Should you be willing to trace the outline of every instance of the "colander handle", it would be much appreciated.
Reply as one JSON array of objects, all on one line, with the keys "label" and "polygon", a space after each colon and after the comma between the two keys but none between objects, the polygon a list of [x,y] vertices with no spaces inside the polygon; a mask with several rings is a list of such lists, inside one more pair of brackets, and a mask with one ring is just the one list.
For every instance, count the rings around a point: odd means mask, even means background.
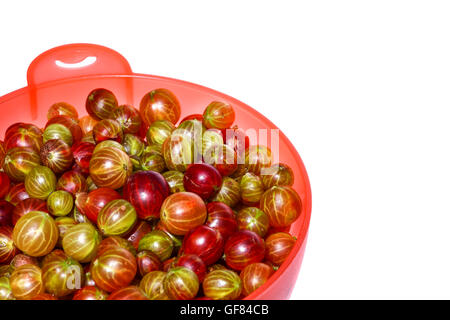
[{"label": "colander handle", "polygon": [[28,86],[36,86],[42,83],[57,80],[75,77],[91,75],[124,74],[132,74],[131,68],[128,62],[122,55],[115,51],[106,47],[92,44],[70,44],[53,48],[39,55],[30,65],[27,72]]},{"label": "colander handle", "polygon": [[33,118],[37,118],[37,88],[40,84],[53,81],[85,76],[98,75],[131,75],[132,71],[128,62],[122,55],[115,51],[106,47],[92,44],[68,44],[51,49],[43,53],[33,60],[28,69],[27,74],[27,78],[30,95],[31,112]]}]

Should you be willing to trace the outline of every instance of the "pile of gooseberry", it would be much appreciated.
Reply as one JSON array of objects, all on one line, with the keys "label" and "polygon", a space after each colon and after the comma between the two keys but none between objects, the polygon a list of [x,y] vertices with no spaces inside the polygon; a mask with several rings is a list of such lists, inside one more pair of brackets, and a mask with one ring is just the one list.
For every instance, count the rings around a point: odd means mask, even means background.
[{"label": "pile of gooseberry", "polygon": [[106,89],[95,89],[88,96],[86,102],[87,115],[80,117],[75,107],[65,102],[56,103],[49,108],[47,115],[48,121],[43,128],[29,123],[15,123],[8,127],[0,146],[0,300],[11,299],[54,300],[60,299],[93,300],[242,299],[266,283],[288,257],[297,239],[287,232],[302,212],[302,200],[293,188],[294,176],[289,165],[272,163],[272,151],[264,145],[251,145],[243,130],[234,125],[235,113],[231,104],[213,100],[202,114],[194,114],[180,120],[181,110],[179,100],[169,89],[154,89],[142,98],[139,110],[128,104],[119,105],[114,93]]}]

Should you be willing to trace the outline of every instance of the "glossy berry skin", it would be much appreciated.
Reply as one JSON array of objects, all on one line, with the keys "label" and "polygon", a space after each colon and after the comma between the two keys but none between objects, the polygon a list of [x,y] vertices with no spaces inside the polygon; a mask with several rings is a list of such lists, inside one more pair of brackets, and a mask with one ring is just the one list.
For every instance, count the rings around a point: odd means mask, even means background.
[{"label": "glossy berry skin", "polygon": [[43,143],[45,144],[47,141],[52,140],[61,140],[63,141],[71,147],[74,141],[71,131],[64,125],[59,123],[54,123],[47,126],[43,133]]},{"label": "glossy berry skin", "polygon": [[178,100],[174,94],[170,91],[166,89],[156,89],[146,94],[142,99],[140,103],[140,112],[143,122],[149,125],[156,121],[161,120],[167,120],[174,124],[178,122],[181,113],[180,108],[180,104]]},{"label": "glossy berry skin", "polygon": [[151,231],[152,231],[152,227],[148,222],[140,220],[137,224],[136,224],[128,234],[124,236],[133,246],[137,251],[139,243],[139,242],[145,235]]},{"label": "glossy berry skin", "polygon": [[237,215],[238,229],[241,230],[246,230],[253,231],[261,237],[265,236],[269,228],[269,217],[261,210],[255,207],[248,207],[240,210]]},{"label": "glossy berry skin", "polygon": [[85,135],[93,130],[93,129],[97,122],[98,124],[98,120],[95,119],[88,115],[81,117],[79,121],[79,126],[81,127],[83,135]]},{"label": "glossy berry skin", "polygon": [[10,278],[10,282],[11,290],[15,298],[19,300],[29,300],[40,294],[44,293],[44,288],[41,269],[37,266],[33,265],[24,265],[17,268],[12,274]]},{"label": "glossy berry skin", "polygon": [[139,218],[145,220],[152,218],[159,218],[161,207],[165,199],[169,196],[170,192],[169,186],[163,176],[156,172],[149,172],[141,171],[135,173],[128,178],[123,189],[124,198],[132,204],[136,210]]},{"label": "glossy berry skin", "polygon": [[202,199],[206,200],[218,192],[222,184],[222,178],[218,170],[211,165],[202,163],[203,164],[193,164],[189,166],[184,176],[184,186],[186,191],[195,193],[199,195]]},{"label": "glossy berry skin", "polygon": [[[129,153],[130,160],[133,166],[133,169],[136,171],[143,170],[141,164],[141,160],[140,156],[134,155],[130,155]],[[162,172],[161,169],[156,172]],[[165,163],[162,164],[164,165],[163,167],[165,168]],[[164,162],[164,161],[165,160],[161,161]],[[152,164],[151,164],[152,166],[154,165]],[[142,157],[142,154],[141,155]]]},{"label": "glossy berry skin", "polygon": [[271,227],[286,227],[290,225],[298,219],[302,211],[302,202],[296,191],[290,187],[280,187],[276,186],[267,190],[263,195],[260,201],[260,207],[269,217]]},{"label": "glossy berry skin", "polygon": [[221,269],[223,270],[215,270],[208,273],[205,278],[203,282],[203,291],[206,297],[210,298],[214,300],[235,300],[239,298],[241,294],[242,290],[242,282],[238,274],[231,270]]},{"label": "glossy berry skin", "polygon": [[146,274],[142,279],[139,286],[145,293],[149,300],[170,300],[166,293],[164,289],[163,283],[167,273],[162,271],[153,271]]},{"label": "glossy berry skin", "polygon": [[206,275],[207,271],[207,268],[203,260],[196,255],[190,254],[184,254],[174,260],[173,267],[184,267],[189,269],[194,272],[197,276],[200,283],[201,283]]},{"label": "glossy berry skin", "polygon": [[18,251],[13,241],[13,230],[11,227],[7,226],[3,226],[1,227],[0,228],[0,264],[6,264],[10,262],[18,252]]},{"label": "glossy berry skin", "polygon": [[166,199],[170,192],[169,186],[163,176],[156,172],[149,172],[141,171],[133,174],[127,181],[123,190],[124,198],[130,202],[135,207],[140,219],[158,218],[159,216],[162,203]]},{"label": "glossy berry skin", "polygon": [[164,202],[161,208],[161,221],[165,228],[171,233],[175,235],[184,235],[194,228],[203,224],[207,215],[206,207],[202,199],[196,194],[189,192],[181,192],[170,195]]},{"label": "glossy berry skin", "polygon": [[100,187],[106,187],[114,189],[119,189],[124,185],[127,179],[132,173],[133,167],[129,157],[125,152],[114,148],[104,148],[94,154],[91,159],[89,167],[90,176],[95,184]]},{"label": "glossy berry skin", "polygon": [[74,158],[75,162],[80,168],[82,173],[84,174],[88,174],[89,172],[89,167],[90,161],[92,157],[95,146],[94,144],[86,142],[81,142],[77,144],[72,146],[72,151]]},{"label": "glossy berry skin", "polygon": [[93,134],[93,130],[85,134],[82,138],[80,142],[84,142],[94,144],[94,145],[96,144]]},{"label": "glossy berry skin", "polygon": [[87,192],[88,190],[87,182],[83,175],[73,170],[65,172],[58,180],[56,186],[56,190],[61,190],[66,191],[70,193],[74,196],[80,192]]},{"label": "glossy berry skin", "polygon": [[162,145],[156,144],[150,144],[145,147],[143,152],[145,153],[149,153],[163,155],[163,152]]},{"label": "glossy berry skin", "polygon": [[86,103],[86,109],[89,115],[93,118],[97,120],[108,119],[112,119],[113,111],[118,107],[118,103],[116,98],[114,94],[110,91],[102,88],[98,88],[90,92],[87,98]]},{"label": "glossy berry skin", "polygon": [[163,176],[169,185],[171,194],[179,192],[184,192],[185,190],[183,182],[184,176],[185,175],[181,172],[177,171],[167,171],[161,174],[163,175]]},{"label": "glossy berry skin", "polygon": [[55,219],[55,223],[58,229],[59,233],[58,239],[57,246],[58,247],[62,248],[62,241],[64,237],[64,236],[69,229],[77,224],[77,223],[74,218],[70,217],[66,217],[64,216],[62,217],[58,217]]},{"label": "glossy berry skin", "polygon": [[204,224],[208,226],[219,231],[223,239],[226,240],[233,232],[237,231],[238,225],[236,218],[234,213],[230,207],[224,203],[220,202],[210,202],[207,206],[208,217],[206,223]]},{"label": "glossy berry skin", "polygon": [[121,105],[114,109],[112,113],[112,118],[116,120],[120,125],[122,129],[124,134],[130,134],[128,133],[134,134],[138,133],[142,124],[142,120],[139,113],[133,106],[129,105]]},{"label": "glossy berry skin", "polygon": [[11,188],[8,193],[5,197],[5,200],[9,202],[14,205],[16,205],[20,202],[31,197],[29,195],[26,191],[24,183],[20,183],[11,187]]},{"label": "glossy berry skin", "polygon": [[86,263],[91,261],[95,257],[97,253],[98,247],[101,241],[101,237],[98,231],[89,223],[80,223],[72,227],[67,230],[63,238],[62,243],[63,249],[66,254],[72,258],[82,263]]},{"label": "glossy berry skin", "polygon": [[163,223],[159,220],[154,227],[153,230],[160,230],[165,232],[173,242],[174,246],[174,249],[178,249],[182,245],[182,241],[183,237],[181,236],[177,236],[169,232],[168,230]]},{"label": "glossy berry skin", "polygon": [[272,160],[272,154],[270,149],[264,146],[259,145],[255,146],[250,146],[245,152],[245,165],[248,171],[257,175],[260,175],[263,168],[267,168],[271,166]]},{"label": "glossy berry skin", "polygon": [[125,239],[122,238],[117,236],[111,236],[106,238],[101,241],[97,251],[97,256],[101,255],[108,250],[114,248],[118,247],[123,248],[129,251],[134,256],[136,255],[136,251],[130,242]]},{"label": "glossy berry skin", "polygon": [[[185,171],[190,164],[195,163],[200,163],[202,159],[202,141],[201,139],[206,129],[205,128],[200,121],[194,120],[189,120],[180,124],[172,133],[169,139],[165,140],[171,142],[169,143],[171,159],[169,160],[177,167],[183,168],[180,165],[185,165],[185,169],[179,171]],[[162,145],[164,150],[166,142]]]},{"label": "glossy berry skin", "polygon": [[[143,120],[142,122],[138,132],[135,135],[139,137],[140,139],[145,140],[146,136],[146,132],[147,132],[149,126]],[[142,121],[142,116],[141,119]]]},{"label": "glossy berry skin", "polygon": [[42,134],[42,131],[36,126],[32,124],[20,122],[16,122],[11,125],[6,129],[4,137],[5,137],[5,142],[14,134],[21,131],[25,134],[33,134],[37,135]]},{"label": "glossy berry skin", "polygon": [[209,129],[204,131],[202,137],[202,154],[206,163],[212,164],[214,161],[214,156],[216,151],[220,151],[221,146],[223,145],[224,139],[222,133],[219,129]]},{"label": "glossy berry skin", "polygon": [[[9,136],[14,133],[19,129],[23,127],[25,127],[30,124],[28,124],[21,122],[17,122],[12,124],[6,129],[4,137],[4,140],[8,139]],[[2,144],[4,145],[4,143],[2,140]]]},{"label": "glossy berry skin", "polygon": [[83,136],[80,142],[84,142],[93,144],[95,145],[96,143],[93,136],[93,130],[89,132]]},{"label": "glossy berry skin", "polygon": [[139,273],[141,276],[145,276],[148,273],[153,271],[157,271],[162,269],[162,265],[161,262],[156,254],[152,252],[147,250],[143,250],[138,253],[136,257]]},{"label": "glossy berry skin", "polygon": [[55,192],[51,193],[47,200],[47,207],[49,212],[54,216],[65,216],[69,214],[72,210],[74,202],[72,196],[69,192],[60,190]]},{"label": "glossy berry skin", "polygon": [[164,142],[171,134],[175,129],[175,127],[173,123],[167,120],[160,120],[154,122],[150,125],[146,135],[147,142],[150,144],[158,144],[162,145]]},{"label": "glossy berry skin", "polygon": [[77,119],[74,119],[68,116],[61,115],[59,116],[54,117],[48,121],[45,128],[52,124],[60,124],[66,127],[71,133],[73,139],[73,143],[77,143],[80,142],[83,136],[82,130]]},{"label": "glossy berry skin", "polygon": [[139,165],[142,170],[149,171],[154,171],[160,173],[164,171],[165,171],[166,167],[164,158],[160,155],[156,154],[144,153],[140,158]]},{"label": "glossy berry skin", "polygon": [[13,148],[8,150],[5,156],[4,161],[3,168],[5,172],[12,181],[20,182],[24,181],[26,177],[32,169],[40,164],[40,157],[37,151],[31,148]]},{"label": "glossy berry skin", "polygon": [[78,113],[75,107],[68,103],[64,102],[60,102],[53,104],[48,110],[47,115],[47,119],[49,120],[57,116],[61,116],[62,115],[67,116],[74,119],[78,119]]},{"label": "glossy berry skin", "polygon": [[261,176],[262,182],[265,189],[268,189],[274,186],[292,186],[294,182],[294,175],[292,169],[288,165],[284,164],[274,164],[269,169],[270,174],[266,174]]},{"label": "glossy berry skin", "polygon": [[175,300],[188,300],[193,299],[197,295],[199,287],[199,281],[197,276],[194,272],[189,269],[185,267],[173,267],[167,274],[163,282],[164,289],[170,299]]},{"label": "glossy berry skin", "polygon": [[15,207],[14,205],[9,202],[5,200],[0,200],[0,227],[5,226],[11,226],[12,224],[12,218]]},{"label": "glossy berry skin", "polygon": [[255,263],[247,266],[241,271],[240,276],[242,283],[242,295],[247,296],[253,292],[265,283],[271,276],[274,272],[273,268],[264,263]]},{"label": "glossy berry skin", "polygon": [[21,217],[16,224],[13,231],[13,240],[16,247],[29,256],[36,257],[44,256],[53,250],[58,240],[58,229],[52,217],[45,212],[39,211],[32,211]]},{"label": "glossy berry skin", "polygon": [[181,134],[175,130],[170,137],[166,139],[162,146],[162,151],[165,162],[168,169],[176,171],[185,172],[190,164],[194,163],[194,147],[191,139],[188,135]]},{"label": "glossy berry skin", "polygon": [[97,221],[97,225],[101,233],[105,236],[120,236],[126,234],[133,227],[136,222],[137,218],[136,212],[133,206],[127,201],[122,199],[110,201],[105,207],[103,207],[98,216]]},{"label": "glossy berry skin", "polygon": [[25,265],[31,264],[32,265],[39,266],[39,262],[38,259],[29,256],[24,254],[18,254],[14,256],[9,265],[8,271],[11,275],[18,267]]},{"label": "glossy berry skin", "polygon": [[26,214],[32,211],[39,211],[48,212],[47,206],[45,201],[38,199],[31,198],[27,198],[27,199],[20,201],[14,208],[12,212],[12,224],[15,225],[20,218]]},{"label": "glossy berry skin", "polygon": [[240,180],[240,184],[241,198],[243,203],[250,206],[258,205],[261,198],[264,192],[263,184],[259,176],[252,173],[245,173]]},{"label": "glossy berry skin", "polygon": [[66,296],[72,293],[81,286],[83,280],[81,277],[83,274],[82,266],[75,260],[69,257],[61,250],[57,249],[50,253],[43,259],[42,266],[42,277],[45,289],[46,292],[58,297]]},{"label": "glossy berry skin", "polygon": [[266,242],[266,259],[275,265],[280,266],[286,259],[292,250],[295,244],[296,240],[293,236],[288,233],[282,232],[271,234],[271,235],[267,237]]},{"label": "glossy berry skin", "polygon": [[[179,124],[177,128],[172,132],[172,136],[180,135],[184,136],[189,139],[192,145],[194,146],[194,143],[197,143],[198,151],[201,156],[201,154],[202,148],[201,150],[202,145],[202,141],[200,141],[200,139],[204,134],[206,130],[206,129],[200,121],[196,120],[188,120]],[[195,141],[197,138],[199,141]]]},{"label": "glossy berry skin", "polygon": [[219,191],[212,199],[212,201],[216,201],[225,203],[226,204],[231,207],[233,207],[237,205],[241,199],[240,190],[240,186],[238,182],[233,179],[229,177],[225,177],[224,176],[222,185]]},{"label": "glossy berry skin", "polygon": [[235,114],[232,106],[226,103],[217,101],[213,101],[208,105],[203,114],[203,122],[206,127],[209,128],[225,129],[231,127],[235,119]]},{"label": "glossy berry skin", "polygon": [[164,231],[158,230],[154,230],[145,235],[139,242],[138,251],[147,250],[152,252],[156,254],[160,260],[160,261],[164,261],[168,259],[172,254],[174,245],[172,240],[170,238]]},{"label": "glossy berry skin", "polygon": [[286,226],[288,227],[270,227],[266,235],[266,237],[270,236],[270,235],[275,233],[282,232],[289,233],[290,229],[290,226]]},{"label": "glossy berry skin", "polygon": [[241,270],[250,264],[262,261],[264,259],[265,251],[265,245],[262,238],[252,231],[245,230],[243,231],[239,231],[231,235],[226,242],[224,249],[226,264],[231,268],[237,270]]},{"label": "glossy berry skin", "polygon": [[142,155],[146,146],[144,141],[139,137],[135,135],[131,134],[125,134],[124,136],[124,140],[122,144],[125,151],[129,156],[134,156],[138,157]]},{"label": "glossy berry skin", "polygon": [[79,215],[83,215],[84,216],[86,221],[88,220],[86,216],[85,217],[86,206],[86,202],[88,197],[88,193],[86,192],[78,192],[75,196],[75,209],[73,215],[74,218]]},{"label": "glossy berry skin", "polygon": [[213,146],[205,152],[212,159],[209,161],[205,160],[205,162],[212,164],[219,172],[223,176],[228,176],[233,174],[237,170],[238,166],[237,159],[237,155],[235,151],[231,147],[227,145],[220,146]]},{"label": "glossy berry skin", "polygon": [[79,211],[77,206],[76,206],[73,211],[73,213],[72,215],[74,219],[77,223],[88,223],[89,221],[89,220],[84,214]]},{"label": "glossy berry skin", "polygon": [[96,144],[93,154],[95,154],[99,151],[106,148],[110,149],[111,148],[115,148],[124,152],[126,152],[126,151],[123,145],[120,143],[116,141],[112,140],[105,140],[101,142],[100,142],[97,144]]},{"label": "glossy berry skin", "polygon": [[133,255],[127,250],[123,248],[117,247],[108,250],[94,260],[91,267],[92,277],[96,284],[96,286],[105,291],[112,292],[120,289],[129,285],[136,275],[137,269],[136,261]]},{"label": "glossy berry skin", "polygon": [[[13,296],[12,291],[10,285],[10,278],[9,280],[10,275],[0,275],[0,301],[12,300],[16,300],[17,299]],[[8,266],[3,266],[3,270],[6,267]]]},{"label": "glossy berry skin", "polygon": [[52,170],[47,167],[43,166],[36,166],[28,174],[25,179],[25,188],[27,192],[31,197],[43,200],[46,200],[51,193],[56,190],[56,177]]},{"label": "glossy berry skin", "polygon": [[91,177],[89,175],[86,179],[87,190],[85,191],[79,191],[82,192],[90,192],[94,190],[98,189],[98,185],[97,187],[94,182],[93,182]]},{"label": "glossy berry skin", "polygon": [[138,287],[134,286],[129,286],[115,291],[108,296],[107,300],[149,300],[145,295],[143,291]]},{"label": "glossy berry skin", "polygon": [[115,141],[121,143],[123,139],[123,132],[120,123],[114,120],[110,119],[106,119],[98,122],[95,126],[93,130],[93,137],[97,144],[103,141],[110,140]]},{"label": "glossy berry skin", "polygon": [[16,123],[11,126],[6,130],[5,137],[4,147],[6,151],[16,147],[25,148],[29,148],[33,149],[38,152],[42,146],[43,142],[42,137],[42,132],[39,128],[32,124],[20,123]]},{"label": "glossy berry skin", "polygon": [[[0,172],[0,199],[2,199],[6,196],[10,189],[11,185],[10,179],[6,173],[4,172]],[[1,163],[0,165],[1,167]]]},{"label": "glossy berry skin", "polygon": [[192,254],[196,255],[202,259],[206,265],[210,265],[216,262],[222,256],[224,244],[224,241],[221,235],[217,230],[204,225],[202,225],[192,230],[184,237],[182,249],[182,254]]},{"label": "glossy berry skin", "polygon": [[10,285],[10,281],[9,277],[5,276],[0,276],[0,301],[11,300],[16,300],[12,293],[11,287]]},{"label": "glossy berry skin", "polygon": [[96,144],[93,134],[93,130],[85,134],[82,138],[80,142],[83,143],[81,142],[89,143],[94,145]]},{"label": "glossy berry skin", "polygon": [[108,296],[108,294],[104,291],[94,286],[86,286],[82,288],[78,290],[77,290],[72,299],[73,300],[106,300]]},{"label": "glossy berry skin", "polygon": [[92,191],[88,194],[83,206],[83,210],[81,210],[91,222],[97,223],[97,219],[99,214],[103,207],[104,207],[109,203],[114,200],[121,199],[121,195],[116,191],[110,188],[99,188]]}]

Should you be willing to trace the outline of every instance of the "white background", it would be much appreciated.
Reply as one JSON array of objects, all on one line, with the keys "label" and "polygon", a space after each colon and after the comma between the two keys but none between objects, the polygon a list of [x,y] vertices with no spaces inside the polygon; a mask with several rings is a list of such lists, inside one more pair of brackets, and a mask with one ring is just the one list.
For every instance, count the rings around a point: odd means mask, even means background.
[{"label": "white background", "polygon": [[308,245],[302,269],[292,299],[329,298],[450,298],[450,146],[450,8],[447,1],[245,1],[39,1],[0,1],[0,96],[26,85],[26,69],[33,58],[47,49],[66,43],[89,42],[108,46],[122,53],[129,61],[134,71],[183,79],[213,88],[240,99],[266,115],[289,136],[303,158],[311,179],[313,194],[313,211]]}]

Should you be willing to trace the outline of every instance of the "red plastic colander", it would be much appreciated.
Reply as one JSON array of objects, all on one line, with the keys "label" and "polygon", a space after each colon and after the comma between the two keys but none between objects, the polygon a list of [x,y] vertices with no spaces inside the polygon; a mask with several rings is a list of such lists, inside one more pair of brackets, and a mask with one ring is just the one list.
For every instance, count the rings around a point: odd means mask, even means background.
[{"label": "red plastic colander", "polygon": [[[71,44],[58,47],[45,52],[36,58],[29,67],[27,76],[28,86],[0,97],[0,137],[3,137],[7,127],[16,122],[28,122],[44,126],[47,120],[46,115],[48,109],[53,103],[64,101],[76,106],[80,116],[86,115],[85,100],[91,90],[101,87],[113,91],[120,103],[138,106],[141,99],[147,92],[157,88],[166,88],[174,92],[180,102],[182,110],[181,118],[194,113],[202,113],[207,105],[214,100],[219,100],[232,104],[236,114],[236,125],[245,130],[249,128],[258,129],[278,129],[274,124],[255,110],[243,103],[229,96],[202,86],[183,81],[157,76],[133,73],[127,60],[120,54],[106,47],[90,44]],[[288,299],[296,282],[305,250],[311,212],[311,193],[309,179],[301,158],[291,143],[281,131],[279,141],[279,160],[291,167],[295,176],[294,188],[303,200],[303,209],[300,217],[291,227],[290,233],[298,239],[290,255],[276,273],[261,287],[246,298],[251,300],[262,299]]]}]

